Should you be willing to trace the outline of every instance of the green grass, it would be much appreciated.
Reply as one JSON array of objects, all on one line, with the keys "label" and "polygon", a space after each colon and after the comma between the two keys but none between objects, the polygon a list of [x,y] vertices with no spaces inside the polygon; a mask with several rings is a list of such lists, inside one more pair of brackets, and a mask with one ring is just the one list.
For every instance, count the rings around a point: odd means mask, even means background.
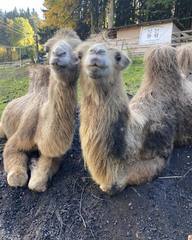
[{"label": "green grass", "polygon": [[[27,70],[26,66],[21,68],[10,68],[0,69],[0,117],[1,115],[3,110],[8,102],[23,95],[27,92],[29,78],[28,77]],[[139,86],[142,79],[144,70],[143,69],[143,59],[141,58],[134,58],[131,66],[123,72],[123,77],[126,89],[129,93],[134,94],[135,94]]]},{"label": "green grass", "polygon": [[143,77],[144,72],[143,59],[142,57],[137,57],[132,60],[132,63],[130,67],[124,71],[123,76],[125,87],[128,92],[132,94],[135,94],[137,91],[140,85],[141,81]]},{"label": "green grass", "polygon": [[27,69],[24,67],[20,68],[8,68],[0,69],[0,117],[1,115],[3,110],[7,104],[9,102],[14,99],[19,97],[23,95],[27,92],[28,84],[28,78]]}]

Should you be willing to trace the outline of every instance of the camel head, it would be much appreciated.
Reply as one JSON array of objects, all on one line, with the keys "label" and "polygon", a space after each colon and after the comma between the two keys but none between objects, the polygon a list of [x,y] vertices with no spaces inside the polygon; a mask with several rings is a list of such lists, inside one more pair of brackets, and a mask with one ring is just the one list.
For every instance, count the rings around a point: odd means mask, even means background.
[{"label": "camel head", "polygon": [[187,77],[191,82],[192,80],[192,44],[187,44],[182,46],[181,46],[177,48],[177,56],[179,65],[182,71],[186,78]]},{"label": "camel head", "polygon": [[77,80],[79,72],[79,60],[75,52],[74,51],[77,46],[81,43],[80,39],[74,31],[65,29],[61,29],[50,39],[48,41],[45,45],[45,48],[48,53],[49,63],[53,71],[57,76],[58,78],[63,79],[75,78]]},{"label": "camel head", "polygon": [[95,44],[92,44],[92,45],[88,47],[84,45],[85,46],[80,47],[79,52],[79,56],[81,60],[81,65],[83,73],[86,77],[87,80],[92,82],[98,85],[107,85],[111,86],[117,81],[119,81],[119,76],[120,72],[128,66],[130,62],[129,58],[126,56],[120,51],[116,49],[108,47],[105,44],[99,43]]},{"label": "camel head", "polygon": [[53,46],[50,53],[49,63],[54,69],[59,71],[61,72],[72,71],[76,69],[79,62],[78,58],[75,53],[74,53],[72,48],[68,42],[64,40],[59,40],[61,41],[56,42]]}]

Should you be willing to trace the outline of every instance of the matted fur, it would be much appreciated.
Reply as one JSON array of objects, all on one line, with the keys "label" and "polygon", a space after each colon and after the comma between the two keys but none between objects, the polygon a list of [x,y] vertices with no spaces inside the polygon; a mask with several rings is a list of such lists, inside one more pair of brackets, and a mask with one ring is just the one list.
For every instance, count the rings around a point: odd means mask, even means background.
[{"label": "matted fur", "polygon": [[192,43],[181,46],[177,47],[177,50],[178,62],[182,71],[187,78],[192,81],[192,44],[190,44]]},{"label": "matted fur", "polygon": [[[106,45],[106,53],[102,56],[109,59],[109,69],[111,69],[109,75],[104,78],[93,79],[87,70],[92,62],[86,63],[87,59],[95,50],[93,45],[91,49],[84,48],[85,44],[81,53],[81,45],[79,49],[82,58],[81,67],[80,85],[82,93],[82,98],[80,112],[81,119],[80,132],[81,142],[84,160],[87,167],[92,176],[93,180],[99,185],[102,190],[111,194],[121,190],[126,186],[130,184],[140,184],[144,182],[152,180],[164,167],[169,158],[172,151],[174,142],[181,136],[183,130],[183,138],[191,139],[192,135],[192,129],[187,128],[190,124],[192,115],[192,102],[190,88],[190,96],[186,91],[182,77],[180,73],[176,57],[176,50],[171,47],[158,47],[151,50],[145,58],[145,77],[138,92],[134,98],[129,102],[123,87],[120,71],[114,61],[111,53],[117,50],[109,49]],[[184,115],[185,111],[189,112],[189,108],[191,113]],[[94,60],[99,56],[97,52]],[[122,55],[120,59],[124,58],[122,53],[117,53]]]},{"label": "matted fur", "polygon": [[[28,186],[31,190],[42,191],[46,190],[48,178],[55,174],[59,167],[60,162],[59,157],[69,149],[72,141],[75,121],[75,114],[77,102],[77,93],[76,84],[79,73],[79,67],[77,63],[77,57],[73,54],[74,47],[73,42],[81,42],[74,31],[68,31],[59,32],[51,39],[52,43],[50,50],[50,56],[52,56],[53,65],[50,66],[36,65],[31,68],[30,73],[31,81],[29,85],[28,93],[24,96],[14,100],[8,104],[3,113],[1,120],[0,126],[8,140],[5,146],[3,154],[4,162],[4,167],[7,174],[7,180],[9,185],[14,187],[23,186],[28,182],[27,152],[37,148],[41,154],[36,164],[36,166],[32,168],[31,175]],[[67,65],[63,68],[60,61],[67,61]],[[54,61],[58,62],[57,66]]]}]

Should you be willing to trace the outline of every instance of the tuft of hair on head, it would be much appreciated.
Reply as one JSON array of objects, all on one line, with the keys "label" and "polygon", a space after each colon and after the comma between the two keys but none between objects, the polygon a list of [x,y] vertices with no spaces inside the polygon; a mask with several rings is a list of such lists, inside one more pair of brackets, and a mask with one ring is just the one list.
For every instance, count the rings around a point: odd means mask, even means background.
[{"label": "tuft of hair on head", "polygon": [[173,74],[175,75],[177,73],[178,75],[178,68],[179,68],[177,60],[176,49],[172,47],[168,46],[157,46],[157,47],[150,49],[145,55],[144,60],[145,64],[146,72],[150,77],[163,76]]},{"label": "tuft of hair on head", "polygon": [[73,49],[75,49],[81,42],[80,38],[79,37],[75,31],[71,29],[65,28],[58,30],[51,39],[48,40],[44,45],[45,48],[47,52],[52,48],[55,43],[61,40],[65,40],[68,44],[70,44]]},{"label": "tuft of hair on head", "polygon": [[192,74],[192,44],[188,44],[181,46],[177,47],[177,55],[178,63],[182,71],[186,76],[190,74],[191,72]]},{"label": "tuft of hair on head", "polygon": [[80,60],[81,58],[82,60],[83,55],[87,52],[90,47],[96,43],[94,41],[94,43],[88,40],[83,42],[76,48],[76,50],[77,54]]}]

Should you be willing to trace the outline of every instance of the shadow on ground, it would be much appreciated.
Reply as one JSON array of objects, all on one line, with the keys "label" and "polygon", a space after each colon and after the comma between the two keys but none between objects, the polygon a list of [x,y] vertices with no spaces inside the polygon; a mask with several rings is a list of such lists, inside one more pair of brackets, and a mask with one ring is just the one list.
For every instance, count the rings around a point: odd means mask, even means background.
[{"label": "shadow on ground", "polygon": [[130,187],[120,194],[114,197],[110,197],[102,193],[99,189],[92,181],[84,169],[82,160],[78,135],[78,130],[76,133],[72,148],[64,157],[64,161],[61,169],[50,184],[48,190],[44,193],[37,193],[31,192],[26,188],[13,189],[7,186],[5,175],[3,172],[2,155],[0,155],[0,239],[5,240],[55,240],[59,239],[70,240],[122,240],[126,239],[131,240],[139,239],[144,240],[178,240],[187,239],[187,236],[192,233],[192,146],[178,148],[174,150],[170,164],[160,177],[152,182],[138,187]]}]

